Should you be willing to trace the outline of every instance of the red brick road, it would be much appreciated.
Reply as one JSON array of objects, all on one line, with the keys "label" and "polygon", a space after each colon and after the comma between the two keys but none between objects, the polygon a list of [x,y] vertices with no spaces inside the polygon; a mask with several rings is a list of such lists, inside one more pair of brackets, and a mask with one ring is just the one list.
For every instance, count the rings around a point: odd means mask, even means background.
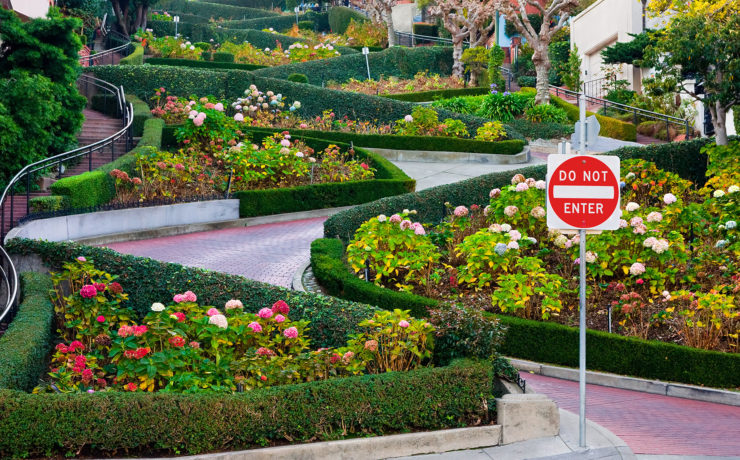
[{"label": "red brick road", "polygon": [[158,260],[233,274],[241,275],[247,278],[285,287],[290,287],[293,276],[300,266],[309,260],[310,246],[312,241],[323,236],[323,223],[326,217],[320,217],[303,220],[219,230],[130,242],[112,243],[105,245],[121,253],[148,257]]},{"label": "red brick road", "polygon": [[[624,441],[637,454],[689,455],[740,456],[740,407],[718,404],[612,388],[588,384],[587,389],[587,418],[605,427]],[[528,384],[539,393],[544,393],[555,401],[559,407],[577,414],[579,410],[579,383],[532,374],[522,374]]]}]

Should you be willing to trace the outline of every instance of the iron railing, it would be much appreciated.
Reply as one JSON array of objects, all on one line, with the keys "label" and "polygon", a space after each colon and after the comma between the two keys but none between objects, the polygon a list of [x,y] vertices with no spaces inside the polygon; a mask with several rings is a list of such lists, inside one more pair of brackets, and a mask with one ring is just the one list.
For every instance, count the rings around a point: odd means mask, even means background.
[{"label": "iron railing", "polygon": [[[610,109],[613,114],[631,114],[633,123],[637,125],[640,120],[651,120],[665,123],[666,129],[666,140],[670,141],[670,132],[669,127],[673,125],[679,128],[678,132],[683,130],[687,141],[691,136],[691,131],[689,121],[687,120],[619,103],[596,97],[586,95],[586,103],[596,105],[603,109],[603,115],[608,116]],[[580,93],[565,88],[554,86],[550,86],[551,91],[558,97],[562,95],[570,97],[576,100],[575,104],[578,105]]]},{"label": "iron railing", "polygon": [[[133,105],[126,103],[123,87],[118,87],[90,75],[82,75],[77,82],[79,89],[90,101],[100,91],[115,96],[116,112],[121,119],[121,129],[109,137],[87,145],[29,164],[16,174],[0,196],[0,244],[4,243],[4,238],[22,216],[16,215],[14,207],[17,189],[25,187],[25,215],[30,214],[30,205],[32,182],[38,175],[51,172],[55,167],[60,176],[64,165],[82,160],[87,156],[88,168],[90,172],[93,168],[92,155],[97,152],[102,153],[110,149],[111,161],[132,148],[133,140],[132,130],[133,114]],[[116,153],[116,144],[120,139],[125,139],[125,148]],[[9,222],[6,222],[6,210],[9,206]]]},{"label": "iron railing", "polygon": [[17,307],[19,296],[19,281],[17,272],[10,257],[1,245],[0,247],[0,323],[8,324],[11,321]]},{"label": "iron railing", "polygon": [[[452,46],[452,39],[417,34],[405,32],[395,31],[397,45],[400,46],[413,47],[421,45],[429,45]],[[463,41],[463,47],[469,47],[469,41]]]},{"label": "iron railing", "polygon": [[[109,64],[113,65],[117,63],[116,58],[125,57],[129,55],[133,50],[133,46],[131,42],[122,35],[116,32],[109,32],[105,35],[106,45],[106,50],[101,52],[80,57],[79,62],[81,66],[86,67]],[[110,47],[115,43],[114,42],[123,43],[114,47]]]},{"label": "iron railing", "polygon": [[585,95],[588,96],[600,98],[604,98],[606,95],[609,83],[611,83],[613,79],[606,77],[602,77],[587,81],[582,84],[582,88]]}]

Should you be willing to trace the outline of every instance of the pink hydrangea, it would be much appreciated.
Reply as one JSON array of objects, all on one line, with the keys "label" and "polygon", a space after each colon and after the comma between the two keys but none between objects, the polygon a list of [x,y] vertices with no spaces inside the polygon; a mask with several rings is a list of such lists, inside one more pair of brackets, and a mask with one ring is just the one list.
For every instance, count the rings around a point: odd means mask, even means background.
[{"label": "pink hydrangea", "polygon": [[209,317],[209,324],[215,325],[219,327],[219,328],[226,329],[228,326],[228,322],[227,318],[223,315],[222,314],[219,314]]},{"label": "pink hydrangea", "polygon": [[234,120],[238,122],[242,122],[244,121],[244,117],[242,113],[236,113],[233,118],[234,118]]},{"label": "pink hydrangea", "polygon": [[649,237],[643,242],[643,246],[648,248],[652,248],[657,242],[658,240],[654,237]]},{"label": "pink hydrangea", "polygon": [[528,190],[529,188],[529,187],[526,182],[521,182],[516,185],[516,192],[523,192]]},{"label": "pink hydrangea", "polygon": [[516,241],[520,240],[522,236],[520,232],[516,230],[510,230],[509,232],[509,236],[511,241]]},{"label": "pink hydrangea", "polygon": [[400,224],[400,228],[403,230],[405,230],[411,228],[412,223],[410,220],[404,219]]},{"label": "pink hydrangea", "polygon": [[504,210],[505,215],[509,217],[513,217],[518,211],[518,208],[515,206],[506,206]]},{"label": "pink hydrangea", "polygon": [[649,213],[646,218],[648,222],[658,222],[662,221],[663,217],[661,213],[656,211]]},{"label": "pink hydrangea", "polygon": [[630,219],[630,226],[635,227],[643,224],[643,219],[640,217],[634,217]]},{"label": "pink hydrangea", "polygon": [[81,262],[85,262],[87,261],[85,257],[84,256],[81,256],[77,257],[77,260]]},{"label": "pink hydrangea", "polygon": [[417,235],[422,236],[426,234],[425,230],[421,224],[417,223],[415,223],[414,226],[414,233]]},{"label": "pink hydrangea", "polygon": [[542,190],[546,189],[546,182],[543,180],[538,180],[540,181],[536,181],[535,184],[536,189]]},{"label": "pink hydrangea", "polygon": [[619,222],[619,227],[621,228],[625,228],[629,226],[629,223],[624,219],[620,219]]},{"label": "pink hydrangea", "polygon": [[640,225],[636,225],[633,229],[633,233],[635,234],[639,234],[641,235],[646,233],[647,231],[647,227],[643,224],[638,224]]},{"label": "pink hydrangea", "polygon": [[177,303],[180,303],[184,301],[185,300],[183,295],[181,294],[177,294],[173,297],[173,301]]},{"label": "pink hydrangea", "polygon": [[211,317],[217,315],[221,314],[220,313],[216,308],[210,308],[206,313],[207,316]]},{"label": "pink hydrangea", "polygon": [[645,273],[645,266],[641,263],[637,262],[632,264],[629,270],[630,274],[634,276],[637,276],[642,274]]},{"label": "pink hydrangea", "polygon": [[199,117],[195,117],[193,120],[194,125],[198,127],[202,126],[204,122],[204,118]]},{"label": "pink hydrangea", "polygon": [[105,321],[105,317],[103,315],[99,315],[96,319],[97,322],[100,323],[104,323]]},{"label": "pink hydrangea", "polygon": [[510,249],[517,250],[519,249],[519,245],[517,241],[511,241],[507,244],[507,248]]},{"label": "pink hydrangea", "polygon": [[409,322],[405,320],[400,320],[402,321],[399,321],[398,325],[403,328],[407,328],[411,325],[410,324]]},{"label": "pink hydrangea", "polygon": [[191,302],[196,302],[197,300],[197,296],[191,291],[186,291],[183,295],[186,301]]},{"label": "pink hydrangea", "polygon": [[493,199],[499,197],[501,193],[501,190],[498,188],[493,188],[489,193],[489,197]]},{"label": "pink hydrangea", "polygon": [[134,327],[125,325],[120,327],[117,333],[119,337],[123,338],[131,336],[134,332]]},{"label": "pink hydrangea", "polygon": [[139,325],[141,326],[133,326],[133,335],[137,337],[141,337],[143,335],[148,331],[148,327],[144,325]]},{"label": "pink hydrangea", "polygon": [[286,139],[284,139],[280,141],[281,146],[288,148],[286,147],[290,147],[290,141]]},{"label": "pink hydrangea", "polygon": [[490,205],[485,206],[485,207],[483,212],[484,216],[488,216],[490,212],[491,208]]},{"label": "pink hydrangea", "polygon": [[675,195],[671,193],[668,193],[664,195],[663,200],[665,204],[669,205],[676,202],[678,200],[677,199]]},{"label": "pink hydrangea", "polygon": [[401,216],[398,214],[394,214],[390,217],[389,222],[394,223],[400,223],[402,220]]},{"label": "pink hydrangea", "polygon": [[460,217],[467,216],[469,212],[468,208],[464,206],[459,206],[454,209],[454,214],[456,217]]},{"label": "pink hydrangea", "polygon": [[281,300],[279,300],[272,305],[272,310],[274,313],[287,314],[291,311],[288,305],[285,301]]},{"label": "pink hydrangea", "polygon": [[351,360],[354,357],[355,353],[351,351],[348,351],[343,355],[342,360],[345,364],[348,364]]},{"label": "pink hydrangea", "polygon": [[545,217],[546,213],[546,212],[544,208],[540,206],[535,206],[530,213],[531,216],[536,218],[539,219]]},{"label": "pink hydrangea", "polygon": [[225,304],[225,308],[226,310],[237,309],[243,309],[243,305],[241,301],[236,299],[231,299]]},{"label": "pink hydrangea", "polygon": [[94,285],[90,284],[88,285],[84,285],[80,290],[80,295],[84,298],[92,298],[96,296],[98,291],[97,290]]},{"label": "pink hydrangea", "polygon": [[407,115],[404,117],[404,121],[408,123],[412,123],[413,122],[413,118],[412,115]]},{"label": "pink hydrangea", "polygon": [[267,319],[273,316],[273,311],[269,308],[263,308],[259,310],[258,315],[260,318]]},{"label": "pink hydrangea", "polygon": [[283,335],[287,338],[297,338],[298,336],[298,331],[296,327],[291,327],[286,329],[283,333]]},{"label": "pink hydrangea", "polygon": [[495,233],[501,233],[502,231],[502,226],[499,224],[495,223],[489,226],[489,231]]},{"label": "pink hydrangea", "polygon": [[277,323],[281,323],[285,321],[286,320],[285,316],[281,315],[282,314],[277,314],[274,318],[274,319]]},{"label": "pink hydrangea", "polygon": [[252,322],[247,325],[247,326],[253,330],[253,332],[257,333],[262,332],[262,326],[257,322]]},{"label": "pink hydrangea", "polygon": [[273,351],[265,347],[261,347],[257,350],[256,354],[260,356],[273,356],[276,354]]},{"label": "pink hydrangea", "polygon": [[224,108],[223,104],[219,102],[215,104],[214,108],[219,111],[223,111],[224,109]]},{"label": "pink hydrangea", "polygon": [[515,185],[523,182],[526,180],[524,176],[521,174],[517,174],[513,176],[511,181],[512,185]]}]

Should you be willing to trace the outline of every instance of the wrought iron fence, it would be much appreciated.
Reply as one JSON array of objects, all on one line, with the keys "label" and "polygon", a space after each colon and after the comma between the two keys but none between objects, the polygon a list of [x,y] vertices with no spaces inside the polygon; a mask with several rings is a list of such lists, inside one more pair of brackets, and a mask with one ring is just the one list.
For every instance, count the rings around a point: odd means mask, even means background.
[{"label": "wrought iron fence", "polygon": [[[452,46],[452,39],[417,34],[405,32],[395,31],[396,39],[398,46],[412,47],[429,45]],[[463,41],[463,48],[469,47],[469,41]]]},{"label": "wrought iron fence", "polygon": [[607,77],[602,77],[600,78],[594,79],[584,82],[582,86],[584,94],[591,97],[604,98],[607,94],[608,84],[613,80]]}]

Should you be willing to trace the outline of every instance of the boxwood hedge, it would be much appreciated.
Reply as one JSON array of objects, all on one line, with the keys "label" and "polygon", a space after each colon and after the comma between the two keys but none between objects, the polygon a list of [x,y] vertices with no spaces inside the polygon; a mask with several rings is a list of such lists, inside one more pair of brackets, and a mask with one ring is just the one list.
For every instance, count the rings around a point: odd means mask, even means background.
[{"label": "boxwood hedge", "polygon": [[167,8],[170,13],[187,13],[207,18],[224,19],[247,19],[267,17],[279,17],[281,14],[264,9],[235,6],[200,1],[178,0],[170,0],[167,4]]},{"label": "boxwood hedge", "polygon": [[140,65],[143,63],[144,49],[142,45],[137,43],[133,43],[134,51],[130,55],[120,59],[119,64],[122,65]]},{"label": "boxwood hedge", "polygon": [[379,95],[387,98],[412,102],[427,102],[442,99],[465,96],[474,96],[488,94],[491,89],[484,87],[473,87],[471,88],[466,88],[450,89],[413,92],[399,94]]},{"label": "boxwood hedge", "polygon": [[225,5],[245,7],[256,8],[268,9],[277,8],[284,8],[285,4],[285,0],[210,0],[211,3],[216,3]]},{"label": "boxwood hedge", "polygon": [[328,13],[328,19],[331,30],[333,33],[342,34],[345,32],[351,21],[353,18],[357,22],[364,22],[368,21],[368,18],[360,13],[350,8],[341,6],[331,7]]},{"label": "boxwood hedge", "polygon": [[229,62],[206,61],[186,59],[162,58],[147,58],[145,63],[152,65],[186,67],[197,68],[201,68],[213,70],[225,69],[254,70],[264,68],[265,66],[250,64],[245,64]]}]

